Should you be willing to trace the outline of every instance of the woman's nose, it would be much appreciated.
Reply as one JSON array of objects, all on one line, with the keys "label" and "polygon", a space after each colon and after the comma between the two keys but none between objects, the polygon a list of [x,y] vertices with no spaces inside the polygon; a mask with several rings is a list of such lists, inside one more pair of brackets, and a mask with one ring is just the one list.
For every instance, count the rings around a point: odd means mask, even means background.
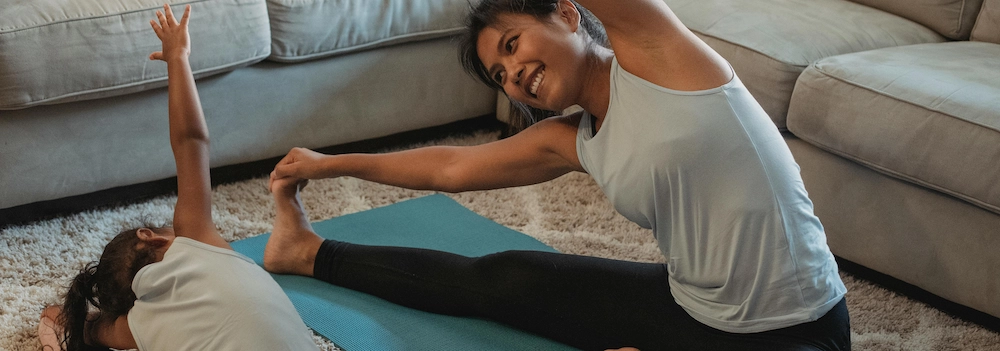
[{"label": "woman's nose", "polygon": [[524,70],[523,66],[517,70],[514,79],[511,80],[513,84],[518,85],[520,85]]}]

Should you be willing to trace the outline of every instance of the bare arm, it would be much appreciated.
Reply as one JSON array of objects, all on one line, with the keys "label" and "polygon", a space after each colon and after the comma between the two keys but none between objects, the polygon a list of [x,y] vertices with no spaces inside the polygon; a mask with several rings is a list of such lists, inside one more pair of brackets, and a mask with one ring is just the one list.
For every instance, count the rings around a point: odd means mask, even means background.
[{"label": "bare arm", "polygon": [[444,146],[427,147],[386,154],[364,154],[322,155],[306,149],[293,149],[276,167],[271,180],[291,177],[312,179],[349,176],[385,184],[414,189],[454,192],[500,188],[533,184],[553,179],[574,170],[582,170],[576,157],[575,140],[576,127],[571,118],[553,118],[539,123],[509,138],[481,145],[464,147]]},{"label": "bare arm", "polygon": [[[127,316],[120,316],[114,320],[105,323],[95,322],[86,324],[85,329],[89,332],[86,343],[90,345],[100,345],[122,350],[138,348],[128,325]],[[53,305],[45,308],[42,313],[39,325],[39,338],[44,351],[53,350],[62,350],[59,339],[63,334],[62,323],[58,323],[63,306]],[[92,313],[90,317],[94,318],[98,314]]]},{"label": "bare arm", "polygon": [[101,345],[115,349],[123,350],[126,349],[136,349],[137,345],[128,325],[127,319],[127,315],[105,323],[96,323],[88,325],[90,329],[91,334],[94,339],[88,341],[88,344],[95,345]]},{"label": "bare arm", "polygon": [[168,5],[164,5],[164,13],[157,11],[159,22],[151,21],[151,25],[163,44],[163,50],[150,55],[150,59],[157,59],[167,62],[168,71],[169,119],[170,141],[178,173],[178,197],[174,214],[174,230],[177,235],[187,237],[219,247],[230,248],[229,244],[216,232],[211,213],[211,187],[209,171],[209,135],[188,58],[190,51],[190,44],[188,32],[188,23],[191,7],[187,6],[180,22],[176,21]]},{"label": "bare arm", "polygon": [[588,9],[604,24],[610,41],[620,65],[631,73],[664,87],[680,90],[699,90],[717,87],[732,79],[732,72],[727,61],[719,55],[686,27],[662,0],[576,0],[580,5]]}]

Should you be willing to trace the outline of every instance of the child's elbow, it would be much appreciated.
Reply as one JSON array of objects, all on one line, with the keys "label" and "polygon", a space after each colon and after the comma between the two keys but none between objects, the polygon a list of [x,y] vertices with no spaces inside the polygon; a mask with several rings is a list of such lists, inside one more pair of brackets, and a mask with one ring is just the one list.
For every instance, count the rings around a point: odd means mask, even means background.
[{"label": "child's elbow", "polygon": [[207,131],[203,132],[199,131],[178,131],[180,132],[171,133],[171,143],[176,145],[187,144],[203,144],[208,145],[210,141]]},{"label": "child's elbow", "polygon": [[179,152],[187,152],[184,150],[190,150],[194,149],[203,150],[208,150],[210,147],[210,141],[207,135],[204,136],[193,135],[189,136],[180,136],[171,138],[171,146],[175,154]]}]

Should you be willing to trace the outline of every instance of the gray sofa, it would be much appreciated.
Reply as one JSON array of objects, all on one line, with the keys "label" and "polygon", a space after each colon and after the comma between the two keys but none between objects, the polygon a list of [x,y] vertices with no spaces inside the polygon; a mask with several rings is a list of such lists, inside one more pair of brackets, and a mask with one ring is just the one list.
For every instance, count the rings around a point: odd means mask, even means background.
[{"label": "gray sofa", "polygon": [[831,250],[846,263],[860,265],[926,291],[992,322],[1000,315],[1000,192],[1000,0],[933,0],[917,2],[900,0],[665,0],[687,26],[725,57],[781,130],[799,165],[816,212],[825,225]]},{"label": "gray sofa", "polygon": [[191,57],[213,143],[210,163],[215,168],[281,156],[294,146],[317,148],[375,138],[492,114],[496,103],[495,94],[461,70],[454,38],[470,6],[467,0],[308,1],[288,0],[74,0],[4,0],[0,14],[0,215],[40,203],[173,177],[175,171],[167,140],[166,64],[147,60],[148,55],[160,46],[148,22],[165,1],[176,7],[190,3],[194,7],[190,27],[193,48]]}]

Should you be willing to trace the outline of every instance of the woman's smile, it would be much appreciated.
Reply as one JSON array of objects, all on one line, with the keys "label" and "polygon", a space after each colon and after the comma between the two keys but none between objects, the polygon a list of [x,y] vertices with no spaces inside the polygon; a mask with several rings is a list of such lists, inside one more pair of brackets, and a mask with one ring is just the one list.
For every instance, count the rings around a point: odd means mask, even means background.
[{"label": "woman's smile", "polygon": [[545,66],[541,64],[528,78],[531,83],[528,87],[528,95],[538,99],[538,90],[540,85],[543,80],[545,71]]}]

